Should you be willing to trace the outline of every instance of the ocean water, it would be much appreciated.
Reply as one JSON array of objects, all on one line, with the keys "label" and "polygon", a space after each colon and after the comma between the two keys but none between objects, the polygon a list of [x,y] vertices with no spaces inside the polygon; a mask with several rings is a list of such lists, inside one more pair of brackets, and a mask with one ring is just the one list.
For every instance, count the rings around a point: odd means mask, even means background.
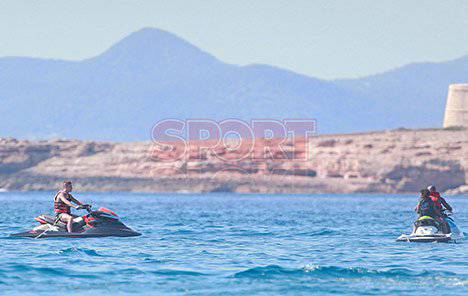
[{"label": "ocean water", "polygon": [[[166,295],[362,295],[425,295],[432,294],[455,295],[468,295],[468,242],[457,244],[430,243],[426,244],[398,243],[394,241],[402,232],[409,232],[415,215],[412,211],[418,196],[388,195],[240,195],[232,194],[178,195],[111,193],[102,194],[76,193],[76,197],[97,207],[104,206],[117,212],[125,224],[144,235],[131,238],[39,239],[9,238],[8,234],[28,230],[36,224],[32,218],[42,213],[50,212],[53,193],[36,192],[32,193],[1,193],[0,230],[1,235],[0,260],[0,294],[42,295],[123,294]],[[447,198],[455,209],[455,218],[461,230],[468,231],[468,195]]]}]

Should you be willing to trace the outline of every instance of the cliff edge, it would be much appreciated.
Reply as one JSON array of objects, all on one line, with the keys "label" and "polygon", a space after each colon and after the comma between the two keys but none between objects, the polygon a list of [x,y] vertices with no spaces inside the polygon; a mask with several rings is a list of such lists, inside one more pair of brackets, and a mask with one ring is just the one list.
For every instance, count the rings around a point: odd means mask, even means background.
[{"label": "cliff edge", "polygon": [[[286,143],[285,152],[291,151],[300,156],[307,154],[306,158],[276,161],[247,158],[233,162],[227,162],[209,153],[202,157],[174,160],[168,159],[167,154],[154,151],[154,144],[150,142],[118,143],[69,140],[27,141],[10,138],[0,138],[0,191],[55,190],[63,180],[72,180],[79,191],[186,192],[290,193],[413,193],[430,184],[436,185],[440,191],[455,194],[468,194],[468,129],[430,129],[424,130],[401,130],[356,134],[314,136],[307,145],[292,146]],[[201,144],[186,151],[189,155],[194,154]],[[218,156],[228,152],[224,148],[217,152]]]}]

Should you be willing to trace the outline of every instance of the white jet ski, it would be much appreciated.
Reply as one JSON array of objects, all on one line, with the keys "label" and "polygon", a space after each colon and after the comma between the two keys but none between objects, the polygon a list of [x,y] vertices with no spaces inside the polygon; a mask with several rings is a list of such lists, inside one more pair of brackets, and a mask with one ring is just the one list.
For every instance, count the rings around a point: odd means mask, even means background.
[{"label": "white jet ski", "polygon": [[397,241],[402,242],[458,242],[464,239],[464,233],[459,229],[452,218],[450,217],[451,213],[447,214],[449,215],[444,215],[444,219],[447,223],[449,229],[433,218],[429,216],[423,216],[415,221],[412,233],[408,235],[404,234],[397,238]]}]

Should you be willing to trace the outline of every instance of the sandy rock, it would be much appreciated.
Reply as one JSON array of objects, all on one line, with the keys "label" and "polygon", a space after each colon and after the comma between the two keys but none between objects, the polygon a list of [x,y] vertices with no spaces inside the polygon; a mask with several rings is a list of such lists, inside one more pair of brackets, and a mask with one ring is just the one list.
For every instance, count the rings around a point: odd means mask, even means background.
[{"label": "sandy rock", "polygon": [[[343,193],[364,192],[413,193],[433,183],[441,190],[453,194],[466,194],[468,181],[468,130],[452,130],[431,129],[426,130],[402,130],[342,135],[314,136],[308,143],[301,139],[293,145],[290,141],[281,146],[277,140],[251,142],[253,152],[247,145],[234,150],[218,145],[212,152],[203,148],[213,146],[212,142],[192,142],[188,147],[163,145],[146,142],[136,143],[115,143],[85,142],[72,140],[26,141],[0,137],[0,189],[5,190],[54,190],[63,179],[69,179],[75,182],[78,190],[97,191],[187,192],[202,192],[223,191],[249,193]],[[270,149],[263,150],[261,144],[269,145]]]}]

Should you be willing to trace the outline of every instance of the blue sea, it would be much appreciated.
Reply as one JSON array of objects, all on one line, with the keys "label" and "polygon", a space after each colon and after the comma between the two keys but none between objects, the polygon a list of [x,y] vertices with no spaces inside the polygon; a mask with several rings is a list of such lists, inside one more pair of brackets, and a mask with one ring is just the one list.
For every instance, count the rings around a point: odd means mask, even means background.
[{"label": "blue sea", "polygon": [[[123,294],[160,295],[402,295],[468,295],[468,242],[457,244],[431,243],[426,244],[398,243],[394,240],[403,232],[409,232],[415,216],[413,209],[419,197],[400,195],[292,195],[182,194],[76,193],[76,197],[97,207],[103,206],[115,211],[126,225],[144,234],[140,237],[124,238],[57,239],[29,239],[8,237],[10,233],[25,231],[35,226],[34,217],[42,213],[51,213],[53,192],[14,193],[1,193],[0,229],[1,237],[0,260],[0,294],[43,295],[116,295]],[[468,196],[455,196],[447,199],[455,209],[455,219],[462,230],[468,231]]]}]

